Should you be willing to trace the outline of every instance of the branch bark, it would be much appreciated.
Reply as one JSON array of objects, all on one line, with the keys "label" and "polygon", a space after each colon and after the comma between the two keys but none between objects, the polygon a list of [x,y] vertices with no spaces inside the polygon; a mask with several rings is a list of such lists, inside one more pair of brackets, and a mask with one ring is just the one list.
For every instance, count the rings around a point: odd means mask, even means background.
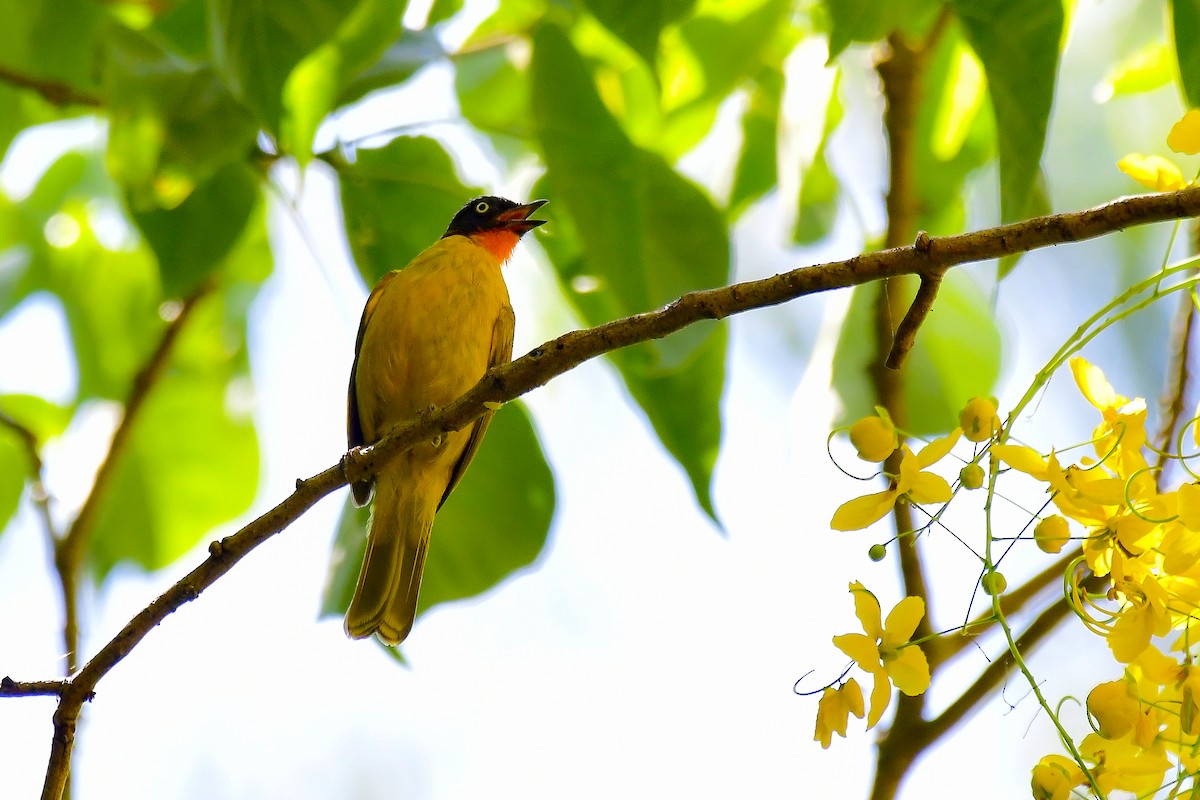
[{"label": "branch bark", "polygon": [[566,333],[512,362],[490,370],[472,390],[446,406],[422,413],[393,429],[374,446],[345,454],[339,463],[306,480],[299,480],[291,496],[234,534],[210,545],[208,558],[141,611],[76,674],[61,687],[42,800],[59,800],[67,779],[75,731],[82,705],[91,697],[99,681],[175,610],[196,598],[256,547],[289,525],[320,500],[350,482],[369,476],[405,449],[440,433],[461,429],[487,410],[487,404],[508,402],[599,355],[670,334],[702,320],[717,320],[753,309],[775,305],[809,295],[907,274],[922,274],[963,264],[1104,235],[1136,225],[1200,216],[1200,186],[1175,192],[1126,198],[1089,210],[1048,216],[980,231],[922,241],[922,247],[901,247],[864,254],[846,260],[800,268],[768,278],[688,293],[665,307],[583,330]]}]

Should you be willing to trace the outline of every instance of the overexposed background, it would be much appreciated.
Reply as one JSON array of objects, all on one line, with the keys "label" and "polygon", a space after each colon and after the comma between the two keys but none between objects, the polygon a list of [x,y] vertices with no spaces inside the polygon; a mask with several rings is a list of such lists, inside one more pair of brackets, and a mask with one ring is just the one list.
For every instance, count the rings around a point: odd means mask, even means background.
[{"label": "overexposed background", "polygon": [[[827,524],[837,504],[865,490],[830,465],[824,442],[839,409],[828,387],[834,342],[849,295],[844,292],[732,318],[722,449],[713,490],[723,532],[695,507],[682,472],[666,456],[608,364],[591,362],[526,397],[557,481],[558,506],[548,547],[536,565],[477,600],[440,607],[421,620],[403,649],[411,667],[402,668],[372,643],[348,641],[338,620],[315,619],[342,491],[256,551],[199,599],[170,617],[101,683],[80,729],[75,766],[77,798],[254,798],[864,797],[871,777],[873,735],[852,719],[850,736],[824,752],[811,740],[817,699],[796,697],[792,684],[810,670],[809,689],[834,679],[846,663],[829,638],[858,628],[846,584],[862,579],[888,609],[900,598],[892,560],[872,564],[865,554],[887,531],[833,534]],[[365,293],[337,229],[336,186],[317,168],[302,181],[281,165],[270,215],[276,270],[256,302],[249,338],[264,470],[252,518],[285,498],[296,481],[332,465],[344,450],[345,385]],[[1105,4],[1080,0],[1063,70],[1046,162],[1056,211],[1080,208],[1136,189],[1110,165],[1127,151],[1156,152],[1181,107],[1172,87],[1103,104],[1094,91],[1106,68],[1162,26],[1148,3]],[[1168,229],[1031,254],[995,296],[1007,346],[1001,401],[1011,403],[1058,344],[1133,273],[1144,273],[1160,260]],[[773,195],[749,213],[735,235],[735,274],[742,280],[854,254],[881,231],[884,159],[868,52],[846,53],[847,120],[831,151],[839,175],[854,189],[834,237],[817,250],[788,246],[790,201]],[[1031,764],[1058,745],[1022,679],[1014,679],[909,776],[905,798],[967,792],[978,798],[1025,797]],[[61,675],[60,608],[44,537],[27,502],[0,540],[0,674],[27,681]],[[0,328],[0,392],[30,391],[67,401],[75,380],[58,307],[35,296]],[[0,701],[0,798],[37,797],[49,748],[51,699]],[[565,306],[533,234],[506,269],[518,318],[517,354],[579,324]],[[205,555],[206,543],[155,575],[121,568],[84,605],[84,658]],[[456,115],[449,70],[434,65],[402,92],[380,96],[324,133],[344,139]],[[115,419],[111,408],[92,408],[47,454],[48,481],[64,515],[84,496]],[[1167,307],[1138,319],[1150,326],[1138,338],[1106,335],[1085,353],[1128,395],[1158,393]],[[937,531],[927,537],[936,627],[953,627],[967,616],[978,565],[957,541]],[[0,167],[4,191],[19,197],[66,146],[103,147],[103,128],[77,121],[22,139]],[[1031,660],[1049,696],[1087,692],[1090,663],[1108,661],[1103,643],[1069,630]],[[536,172],[533,166],[501,175],[485,144],[451,121],[419,127],[454,147],[464,178],[524,201]],[[1064,374],[1021,424],[1032,443],[1086,440],[1094,420]],[[725,190],[738,117],[735,100],[712,135],[683,169],[719,196]],[[936,709],[999,652],[987,640],[965,652],[930,698]],[[807,89],[788,99],[788,147],[802,149],[822,123]],[[995,223],[995,174],[984,174],[972,186],[972,227]],[[792,58],[788,68],[819,98],[825,54],[813,50]],[[1007,570],[1010,584],[1046,562],[1029,546]],[[490,8],[471,2],[468,14],[444,32],[451,46]],[[975,517],[962,513],[951,524],[969,542],[982,540]],[[990,292],[994,264],[966,267]]]}]

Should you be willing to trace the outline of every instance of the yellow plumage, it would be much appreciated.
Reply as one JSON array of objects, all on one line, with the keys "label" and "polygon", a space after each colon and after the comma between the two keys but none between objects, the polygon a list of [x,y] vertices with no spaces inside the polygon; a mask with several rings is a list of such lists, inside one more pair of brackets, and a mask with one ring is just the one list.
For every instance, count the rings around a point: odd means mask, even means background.
[{"label": "yellow plumage", "polygon": [[[511,360],[514,317],[500,265],[521,235],[540,221],[524,220],[540,203],[523,206],[496,198],[478,198],[476,208],[491,208],[496,200],[526,211],[507,229],[493,227],[455,236],[451,231],[402,269],[385,275],[371,293],[362,316],[349,390],[348,432],[351,447],[375,442],[395,425],[430,407],[445,405],[473,387],[491,366]],[[407,636],[414,620],[422,572],[434,516],[457,483],[478,448],[491,417],[490,411],[467,428],[419,444],[395,458],[374,477],[374,499],[366,555],[345,622],[346,633],[357,639],[376,634],[386,644],[398,644]],[[363,505],[371,497],[370,481],[352,486],[356,504]],[[507,247],[496,247],[502,237]]]}]

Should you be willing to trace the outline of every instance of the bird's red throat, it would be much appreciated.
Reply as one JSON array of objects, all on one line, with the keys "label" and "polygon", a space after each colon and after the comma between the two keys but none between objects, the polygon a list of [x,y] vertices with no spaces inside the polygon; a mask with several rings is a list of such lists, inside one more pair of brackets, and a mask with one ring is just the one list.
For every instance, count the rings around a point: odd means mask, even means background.
[{"label": "bird's red throat", "polygon": [[471,238],[486,249],[502,264],[508,260],[520,239],[519,235],[512,231],[501,229],[476,232]]}]

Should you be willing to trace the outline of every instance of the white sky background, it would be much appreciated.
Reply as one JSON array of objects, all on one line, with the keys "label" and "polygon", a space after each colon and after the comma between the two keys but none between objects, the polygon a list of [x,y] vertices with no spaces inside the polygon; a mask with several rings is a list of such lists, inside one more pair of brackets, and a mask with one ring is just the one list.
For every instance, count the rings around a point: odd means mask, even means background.
[{"label": "white sky background", "polygon": [[[557,482],[559,501],[549,546],[536,566],[476,601],[441,607],[420,621],[404,648],[412,669],[400,668],[373,643],[346,640],[339,620],[315,621],[341,491],[248,557],[199,599],[170,617],[102,681],[80,731],[76,756],[77,798],[324,798],[865,797],[873,763],[872,737],[852,720],[850,738],[823,752],[811,740],[817,699],[793,696],[792,683],[811,668],[813,688],[837,676],[845,662],[828,637],[857,629],[846,584],[862,579],[888,610],[899,598],[892,560],[873,565],[865,551],[886,533],[834,534],[826,526],[836,504],[864,490],[830,465],[823,447],[836,405],[827,388],[833,327],[847,296],[811,299],[733,319],[716,499],[724,536],[696,509],[682,473],[664,454],[608,364],[593,361],[527,396]],[[250,337],[265,474],[252,517],[284,499],[295,482],[333,464],[344,449],[345,386],[364,289],[346,258],[331,181],[316,171],[306,178],[298,222],[276,201],[271,218],[276,270],[256,303]],[[1047,160],[1056,210],[1079,208],[1135,189],[1108,165],[1127,150],[1157,152],[1180,107],[1172,89],[1099,106],[1090,91],[1109,63],[1143,41],[1148,3],[1117,9],[1082,0],[1068,51]],[[1074,245],[1031,256],[999,293],[1008,349],[1002,402],[1016,399],[1035,368],[1116,286],[1130,243]],[[950,786],[979,798],[1026,797],[1031,764],[1056,745],[1024,682],[1017,679],[910,775],[904,797],[944,796]],[[838,237],[821,251],[787,250],[785,214],[774,200],[754,210],[735,238],[739,279],[854,254],[882,223],[878,98],[847,80],[858,133],[841,137],[834,148],[840,173],[856,186],[855,213],[843,214]],[[61,674],[60,612],[44,539],[28,506],[0,539],[0,672],[21,680]],[[0,392],[35,391],[66,399],[73,384],[59,319],[47,304],[30,302],[0,330]],[[49,745],[51,700],[21,699],[0,702],[0,799],[38,796]],[[518,317],[517,354],[578,325],[561,302],[533,234],[506,269]],[[135,613],[203,558],[207,540],[173,566],[151,576],[123,569],[84,605],[85,655],[91,655]],[[399,101],[394,95],[345,121],[347,137],[414,121],[396,115],[406,109],[435,120],[454,116],[448,71],[433,68]],[[928,540],[938,626],[951,627],[964,617],[978,566],[951,537],[934,534]],[[98,413],[49,452],[51,489],[64,500],[81,495],[111,421]],[[1109,657],[1102,643],[1071,633],[1031,660],[1051,695],[1088,690],[1077,675]],[[1057,380],[1024,430],[1035,443],[1085,439],[1093,419],[1065,420],[1085,407],[1065,376]],[[1086,351],[1126,394],[1156,393],[1158,353],[1133,358],[1119,334]],[[501,176],[458,127],[441,124],[427,130],[454,145],[466,179],[524,200],[532,175]],[[35,179],[53,146],[29,143],[0,169],[6,192]],[[709,187],[722,179],[703,170],[732,146],[719,136],[684,168]],[[974,226],[994,222],[994,177],[977,186]],[[987,663],[982,651],[968,648],[951,679],[965,682]],[[1009,572],[1010,580],[1045,562],[1031,552]],[[949,684],[932,695],[935,706],[953,697]],[[979,541],[965,515],[955,531]],[[848,56],[861,74],[869,63],[862,53]],[[803,98],[796,97],[796,126],[805,125]]]}]

